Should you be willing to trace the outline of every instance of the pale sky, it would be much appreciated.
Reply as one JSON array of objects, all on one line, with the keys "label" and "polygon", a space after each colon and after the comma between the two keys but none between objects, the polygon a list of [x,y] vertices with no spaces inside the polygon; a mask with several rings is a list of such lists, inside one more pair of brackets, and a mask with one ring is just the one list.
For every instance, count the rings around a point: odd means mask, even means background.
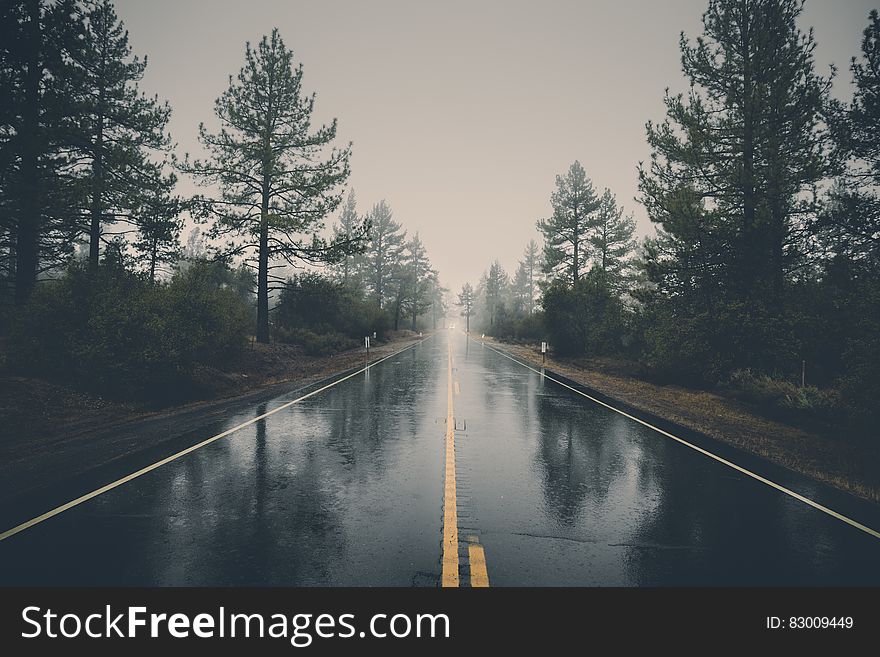
[{"label": "pale sky", "polygon": [[[475,282],[496,256],[511,274],[529,238],[538,239],[534,220],[548,215],[555,177],[578,158],[599,190],[609,186],[622,204],[637,217],[640,235],[654,231],[643,209],[636,202],[638,161],[648,159],[644,122],[664,118],[663,89],[683,90],[678,41],[681,30],[694,39],[708,0],[465,1],[461,0],[304,1],[294,0],[116,0],[117,12],[128,28],[134,53],[150,58],[142,89],[169,101],[173,110],[170,128],[180,152],[201,155],[196,133],[199,121],[212,122],[214,102],[243,64],[245,41],[257,42],[275,26],[304,69],[304,88],[317,94],[315,122],[338,118],[340,143],[353,142],[351,186],[355,188],[361,213],[384,197],[410,233],[419,232],[444,284],[456,292],[465,281]],[[825,75],[831,62],[839,67],[835,94],[848,98],[850,91],[849,59],[858,53],[868,13],[880,0],[808,0],[800,27],[815,26],[818,70]]]}]

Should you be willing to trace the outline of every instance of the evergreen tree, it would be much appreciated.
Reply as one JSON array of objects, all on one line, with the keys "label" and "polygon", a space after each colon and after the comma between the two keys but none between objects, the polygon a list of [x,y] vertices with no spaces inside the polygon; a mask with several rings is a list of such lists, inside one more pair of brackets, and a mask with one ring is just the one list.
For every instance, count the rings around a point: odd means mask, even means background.
[{"label": "evergreen tree", "polygon": [[450,291],[442,286],[439,280],[439,273],[433,269],[430,273],[429,285],[430,283],[430,291],[429,295],[431,303],[432,329],[437,330],[438,319],[443,318],[445,319],[447,315],[447,307],[446,294]]},{"label": "evergreen tree", "polygon": [[800,266],[804,252],[804,229],[807,218],[817,211],[814,189],[830,170],[827,135],[820,127],[829,82],[814,73],[812,33],[802,34],[795,23],[804,5],[800,0],[711,0],[703,18],[704,34],[692,47],[682,34],[681,43],[683,72],[692,85],[688,97],[666,95],[667,119],[662,125],[647,124],[648,141],[653,151],[649,167],[640,166],[640,190],[650,218],[674,236],[684,239],[684,249],[701,248],[700,265],[713,268],[719,286],[743,298],[754,292],[779,296],[785,275]]},{"label": "evergreen tree", "polygon": [[840,155],[847,161],[846,172],[832,192],[828,211],[819,224],[819,231],[829,232],[836,252],[858,259],[868,256],[876,263],[880,263],[880,136],[880,39],[880,15],[876,9],[869,14],[869,25],[865,28],[861,45],[862,59],[853,58],[851,69],[856,89],[852,103],[847,107],[836,101],[832,106],[836,141]]},{"label": "evergreen tree", "polygon": [[59,0],[53,3],[42,3],[38,0],[3,2],[0,6],[0,116],[0,268],[2,276],[12,286],[15,302],[22,305],[29,297],[39,273],[55,266],[72,252],[75,228],[68,208],[77,206],[77,189],[68,179],[71,160],[67,155],[70,125],[76,112],[71,103],[69,60],[82,29],[82,15],[74,0]]},{"label": "evergreen tree", "polygon": [[535,302],[538,280],[540,273],[541,266],[539,258],[539,248],[536,242],[532,238],[527,245],[524,254],[523,264],[527,274],[526,311],[529,315],[533,314],[535,307]]},{"label": "evergreen tree", "polygon": [[713,378],[735,365],[772,371],[798,361],[785,342],[784,286],[807,262],[810,245],[807,229],[819,208],[815,188],[833,169],[822,117],[830,82],[814,73],[812,32],[802,33],[795,24],[804,4],[799,0],[711,0],[703,18],[704,33],[693,46],[681,36],[682,68],[692,87],[687,96],[666,94],[667,118],[661,125],[647,124],[647,133],[652,152],[650,165],[640,167],[639,189],[650,219],[663,227],[659,238],[648,243],[646,268],[653,284],[650,331],[670,361],[697,362]]},{"label": "evergreen tree", "polygon": [[393,215],[390,206],[383,200],[374,205],[368,216],[370,231],[369,241],[363,259],[363,279],[379,308],[385,308],[390,301],[397,299],[400,286],[394,287],[400,278],[401,261],[406,235],[400,224],[393,219]]},{"label": "evergreen tree", "polygon": [[345,251],[338,263],[334,263],[333,270],[337,280],[347,287],[358,290],[363,286],[358,273],[362,269],[363,251],[367,245],[363,238],[364,222],[360,221],[358,213],[354,189],[350,190],[339,216],[338,223],[334,225],[334,241],[338,243],[348,243],[353,245],[358,249],[354,251]]},{"label": "evergreen tree", "polygon": [[100,248],[106,225],[121,220],[131,222],[142,191],[161,184],[156,178],[157,168],[150,165],[152,154],[166,150],[171,143],[166,131],[170,107],[144,95],[137,88],[147,66],[147,60],[132,56],[128,33],[109,0],[89,4],[85,16],[81,46],[72,52],[74,89],[77,118],[73,139],[80,163],[88,165],[82,172],[82,185],[89,199],[84,228],[89,237],[89,263],[93,270],[98,266]]},{"label": "evergreen tree", "polygon": [[622,208],[617,205],[615,196],[606,188],[601,198],[597,216],[595,233],[589,238],[594,250],[595,266],[602,272],[612,289],[619,291],[622,289],[630,262],[630,257],[637,245],[633,237],[635,229],[635,220],[631,215],[624,216]]},{"label": "evergreen tree", "polygon": [[529,294],[530,290],[528,269],[524,261],[520,261],[514,275],[512,286],[513,310],[515,314],[520,315],[527,313],[528,309]]},{"label": "evergreen tree", "polygon": [[181,254],[180,237],[184,222],[182,213],[186,205],[180,197],[173,195],[172,191],[176,183],[176,178],[173,174],[166,176],[158,173],[154,175],[155,185],[144,193],[139,204],[135,210],[135,223],[137,231],[137,237],[133,245],[137,254],[136,259],[145,266],[149,280],[155,282],[157,269],[164,264],[176,262]]},{"label": "evergreen tree", "polygon": [[490,266],[485,278],[485,287],[484,292],[485,298],[486,316],[488,319],[488,328],[491,330],[494,326],[500,310],[503,306],[509,282],[507,274],[497,259]]},{"label": "evergreen tree", "polygon": [[417,327],[417,317],[428,310],[432,306],[430,297],[433,274],[425,248],[417,232],[406,244],[403,256],[403,289],[402,302],[411,319],[411,330],[415,331]]},{"label": "evergreen tree", "polygon": [[336,122],[312,130],[311,119],[315,98],[302,93],[302,66],[294,66],[292,52],[286,48],[276,28],[269,37],[264,36],[256,49],[246,45],[244,66],[215,103],[215,113],[221,124],[219,132],[210,133],[203,123],[200,127],[200,140],[209,153],[209,159],[183,165],[183,169],[198,175],[205,185],[219,185],[221,198],[203,199],[203,211],[214,219],[211,237],[232,240],[223,255],[247,254],[249,261],[257,260],[257,315],[256,338],[261,342],[269,341],[269,271],[279,259],[292,266],[301,263],[332,263],[357,250],[356,242],[367,234],[365,225],[357,240],[338,238],[329,241],[321,236],[326,215],[336,209],[341,201],[341,186],[349,175],[350,145],[327,152],[327,148],[336,137]]},{"label": "evergreen tree", "polygon": [[470,283],[465,283],[462,287],[461,291],[458,295],[458,304],[461,308],[461,316],[465,317],[466,321],[466,332],[469,332],[469,324],[473,311],[476,300],[476,296],[473,288]]},{"label": "evergreen tree", "polygon": [[575,161],[564,176],[556,176],[556,189],[551,196],[552,216],[548,219],[538,220],[537,225],[544,238],[544,265],[546,273],[574,284],[589,267],[589,234],[595,226],[595,214],[601,204],[592,185],[580,163]]}]

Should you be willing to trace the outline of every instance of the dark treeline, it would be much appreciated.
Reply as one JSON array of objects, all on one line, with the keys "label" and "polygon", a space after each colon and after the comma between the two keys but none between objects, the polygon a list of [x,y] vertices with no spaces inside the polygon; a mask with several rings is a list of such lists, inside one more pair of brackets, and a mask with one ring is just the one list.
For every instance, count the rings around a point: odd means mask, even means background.
[{"label": "dark treeline", "polygon": [[639,166],[639,199],[658,231],[639,246],[633,239],[633,220],[624,215],[610,192],[598,193],[578,162],[557,179],[550,217],[537,223],[543,239],[539,304],[535,313],[530,248],[511,281],[497,262],[490,267],[475,290],[474,311],[483,330],[502,337],[549,340],[557,353],[577,357],[613,357],[636,363],[644,374],[664,381],[721,387],[791,418],[877,421],[880,390],[880,89],[880,17],[871,11],[858,55],[849,67],[856,89],[847,104],[830,97],[831,81],[815,72],[813,34],[796,25],[804,4],[798,0],[712,0],[703,18],[703,34],[694,43],[681,36],[682,69],[691,89],[687,94],[665,96],[666,120],[646,124],[652,158]]},{"label": "dark treeline", "polygon": [[418,330],[422,328],[436,329],[446,313],[445,290],[440,284],[437,271],[432,267],[418,232],[410,238],[400,223],[395,220],[390,205],[382,199],[366,213],[358,214],[355,192],[350,190],[333,230],[335,243],[349,243],[364,229],[366,235],[356,250],[343,251],[329,266],[329,276],[312,272],[299,274],[287,280],[281,292],[275,318],[278,334],[281,339],[301,343],[314,353],[323,353],[346,346],[355,346],[354,340],[375,333],[380,340],[388,330]]},{"label": "dark treeline", "polygon": [[[312,125],[315,98],[302,88],[303,70],[276,30],[245,50],[244,64],[215,102],[212,118],[198,130],[205,157],[177,157],[167,127],[172,107],[157,97],[147,97],[138,86],[149,62],[133,53],[127,32],[109,0],[20,0],[0,4],[0,332],[8,335],[8,363],[22,371],[55,376],[124,396],[149,395],[150,386],[185,388],[189,371],[200,365],[217,365],[241,352],[250,334],[261,344],[274,338],[304,345],[309,351],[323,353],[351,346],[365,335],[432,324],[443,314],[442,291],[418,235],[408,239],[384,201],[359,217],[352,194],[342,209],[337,229],[328,238],[326,220],[342,206],[352,145],[335,145],[337,125]],[[175,192],[179,174],[190,176],[206,188],[202,194],[188,199]],[[183,247],[180,236],[187,222],[206,226]],[[320,267],[330,267],[330,275],[316,273]]]}]

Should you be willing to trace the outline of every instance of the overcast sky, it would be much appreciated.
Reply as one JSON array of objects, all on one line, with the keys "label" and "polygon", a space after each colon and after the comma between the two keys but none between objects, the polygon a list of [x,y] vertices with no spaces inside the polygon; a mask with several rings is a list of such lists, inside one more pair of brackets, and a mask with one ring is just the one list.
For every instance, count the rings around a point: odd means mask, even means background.
[{"label": "overcast sky", "polygon": [[[638,161],[648,159],[644,122],[663,118],[663,89],[683,89],[678,42],[679,33],[697,37],[707,0],[443,1],[116,0],[117,12],[128,28],[135,54],[148,55],[149,65],[141,88],[171,102],[171,131],[181,153],[201,154],[197,138],[197,124],[213,119],[213,101],[227,86],[228,77],[242,67],[245,41],[255,43],[275,26],[304,68],[304,87],[317,94],[316,120],[339,119],[339,143],[354,142],[351,180],[362,212],[384,197],[409,232],[419,231],[444,284],[457,291],[465,281],[474,282],[496,256],[511,274],[528,239],[537,237],[534,220],[548,214],[555,177],[578,158],[599,190],[608,186],[638,221],[640,235],[654,231],[642,207],[636,205]],[[809,0],[800,27],[815,26],[818,68],[824,75],[832,62],[839,66],[836,94],[850,94],[849,58],[857,54],[869,11],[879,0]]]}]

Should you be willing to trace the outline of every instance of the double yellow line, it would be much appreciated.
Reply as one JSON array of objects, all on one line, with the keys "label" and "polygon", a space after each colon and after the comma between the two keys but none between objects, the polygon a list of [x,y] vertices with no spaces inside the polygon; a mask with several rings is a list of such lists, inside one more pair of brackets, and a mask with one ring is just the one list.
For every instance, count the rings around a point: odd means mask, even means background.
[{"label": "double yellow line", "polygon": [[452,359],[452,343],[451,335],[448,344],[448,365],[447,410],[445,445],[445,476],[444,499],[443,537],[441,585],[445,587],[459,587],[459,566],[456,487],[454,421],[453,398]]},{"label": "double yellow line", "polygon": [[[460,386],[456,381],[453,389],[452,340],[450,335],[448,348],[447,412],[445,442],[445,472],[441,587],[458,587],[460,583],[459,543],[458,526],[456,482],[454,399],[453,390],[460,395]],[[470,570],[470,587],[488,587],[489,583],[484,550],[474,536],[468,536],[468,559]]]}]

